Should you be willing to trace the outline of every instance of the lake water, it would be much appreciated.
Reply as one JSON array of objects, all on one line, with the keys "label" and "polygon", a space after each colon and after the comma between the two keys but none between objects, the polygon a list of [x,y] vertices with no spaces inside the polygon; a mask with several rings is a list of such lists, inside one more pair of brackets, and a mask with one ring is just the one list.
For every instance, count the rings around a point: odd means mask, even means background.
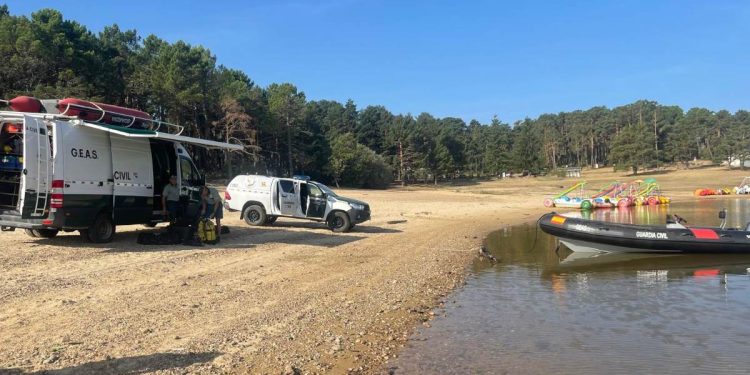
[{"label": "lake water", "polygon": [[[494,266],[485,260],[476,260],[465,286],[448,299],[445,308],[431,324],[417,332],[391,369],[394,373],[413,374],[505,374],[688,374],[693,373],[750,374],[750,255],[662,255],[628,254],[584,255],[557,248],[556,239],[536,230],[535,222],[522,226],[502,228],[487,237],[487,245],[500,262]],[[750,199],[731,198],[724,200],[705,200],[693,204],[633,208],[629,210],[599,210],[592,213],[594,219],[633,223],[665,223],[666,213],[676,213],[688,220],[689,225],[718,225],[718,210],[727,207],[729,226],[744,226],[750,219]]]}]

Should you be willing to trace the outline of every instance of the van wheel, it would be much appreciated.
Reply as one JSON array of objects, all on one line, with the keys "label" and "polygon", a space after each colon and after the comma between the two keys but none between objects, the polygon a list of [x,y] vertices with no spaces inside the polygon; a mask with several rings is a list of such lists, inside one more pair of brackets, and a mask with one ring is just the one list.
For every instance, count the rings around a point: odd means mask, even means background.
[{"label": "van wheel", "polygon": [[332,231],[339,233],[345,232],[349,231],[351,225],[349,217],[345,212],[337,211],[332,214],[329,219],[328,224]]},{"label": "van wheel", "polygon": [[34,238],[38,238],[39,237],[35,230],[29,229],[24,229],[24,232],[30,237]]},{"label": "van wheel", "polygon": [[55,229],[36,229],[38,230],[33,230],[37,235],[37,237],[46,238],[54,238],[58,234],[59,230]]},{"label": "van wheel", "polygon": [[107,214],[101,213],[96,218],[93,224],[88,229],[80,230],[81,235],[90,241],[96,243],[106,243],[111,241],[114,235],[116,228],[111,219]]},{"label": "van wheel", "polygon": [[265,225],[270,225],[274,223],[277,219],[279,217],[275,216],[267,216],[266,218]]},{"label": "van wheel", "polygon": [[243,218],[247,225],[256,226],[264,225],[267,221],[267,217],[264,208],[258,205],[250,205],[244,209],[243,214]]}]

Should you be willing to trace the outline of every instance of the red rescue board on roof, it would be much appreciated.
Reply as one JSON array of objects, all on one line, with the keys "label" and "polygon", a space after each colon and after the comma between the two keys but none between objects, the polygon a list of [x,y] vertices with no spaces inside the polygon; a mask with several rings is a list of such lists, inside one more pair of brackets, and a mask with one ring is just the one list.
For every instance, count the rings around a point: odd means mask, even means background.
[{"label": "red rescue board on roof", "polygon": [[692,232],[696,239],[700,239],[717,240],[719,239],[719,235],[713,230],[712,229],[698,228],[690,228],[691,233]]},{"label": "red rescue board on roof", "polygon": [[[149,124],[152,119],[148,113],[139,110],[108,104],[94,102],[73,98],[66,98],[61,100],[57,101],[56,107],[61,115],[77,117],[86,121],[105,123],[107,124],[139,128],[150,128]],[[21,96],[5,101],[0,101],[5,103],[14,111],[29,113],[44,113],[44,107],[39,99],[28,96]]]},{"label": "red rescue board on roof", "polygon": [[92,102],[80,99],[72,98],[66,98],[58,101],[57,107],[61,115],[74,116],[86,121],[99,122],[114,125],[129,126],[138,123],[148,122],[152,118],[148,113],[134,109],[107,104]]}]

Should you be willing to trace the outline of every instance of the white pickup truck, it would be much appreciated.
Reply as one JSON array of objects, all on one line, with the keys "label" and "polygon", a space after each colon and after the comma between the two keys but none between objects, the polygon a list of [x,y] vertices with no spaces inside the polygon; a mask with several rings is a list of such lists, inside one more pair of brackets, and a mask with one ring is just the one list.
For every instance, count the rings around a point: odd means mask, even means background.
[{"label": "white pickup truck", "polygon": [[229,184],[225,193],[225,206],[228,210],[241,212],[241,218],[249,225],[255,226],[272,224],[279,217],[286,217],[312,220],[326,223],[334,232],[345,232],[351,230],[355,225],[370,219],[370,206],[365,202],[339,196],[324,184],[313,181],[298,179],[280,178],[256,175],[238,175]]}]

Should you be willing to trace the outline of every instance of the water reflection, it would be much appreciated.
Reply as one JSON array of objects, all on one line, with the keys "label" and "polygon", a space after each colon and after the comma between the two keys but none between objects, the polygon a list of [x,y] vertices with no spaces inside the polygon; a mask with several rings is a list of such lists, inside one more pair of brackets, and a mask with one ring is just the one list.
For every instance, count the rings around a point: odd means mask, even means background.
[{"label": "water reflection", "polygon": [[644,206],[632,208],[605,210],[600,209],[591,211],[581,211],[568,213],[566,216],[579,217],[590,220],[605,221],[632,224],[654,224],[663,223],[669,210],[669,205],[658,205],[656,206]]},{"label": "water reflection", "polygon": [[[706,254],[579,254],[557,247],[557,241],[530,225],[503,228],[488,236],[486,243],[500,263],[494,266],[482,261],[475,262],[466,287],[455,294],[446,309],[446,316],[436,319],[430,328],[418,333],[395,365],[397,373],[563,373],[590,374],[613,373],[748,373],[747,353],[750,340],[750,278],[750,255]],[[726,206],[730,225],[743,226],[750,213],[750,201],[743,199],[703,201],[690,205],[639,207],[628,210],[601,210],[587,213],[592,219],[642,224],[664,223],[667,213],[677,213],[697,225],[717,225],[717,211]]]},{"label": "water reflection", "polygon": [[559,263],[545,268],[542,277],[551,277],[555,275],[562,275],[574,272],[580,273],[617,272],[623,273],[640,272],[659,272],[665,276],[665,280],[688,277],[702,277],[728,275],[747,275],[750,264],[750,257],[745,254],[727,254],[719,256],[715,254],[702,254],[686,255],[678,254],[662,255],[627,253],[570,253],[559,258]]}]

